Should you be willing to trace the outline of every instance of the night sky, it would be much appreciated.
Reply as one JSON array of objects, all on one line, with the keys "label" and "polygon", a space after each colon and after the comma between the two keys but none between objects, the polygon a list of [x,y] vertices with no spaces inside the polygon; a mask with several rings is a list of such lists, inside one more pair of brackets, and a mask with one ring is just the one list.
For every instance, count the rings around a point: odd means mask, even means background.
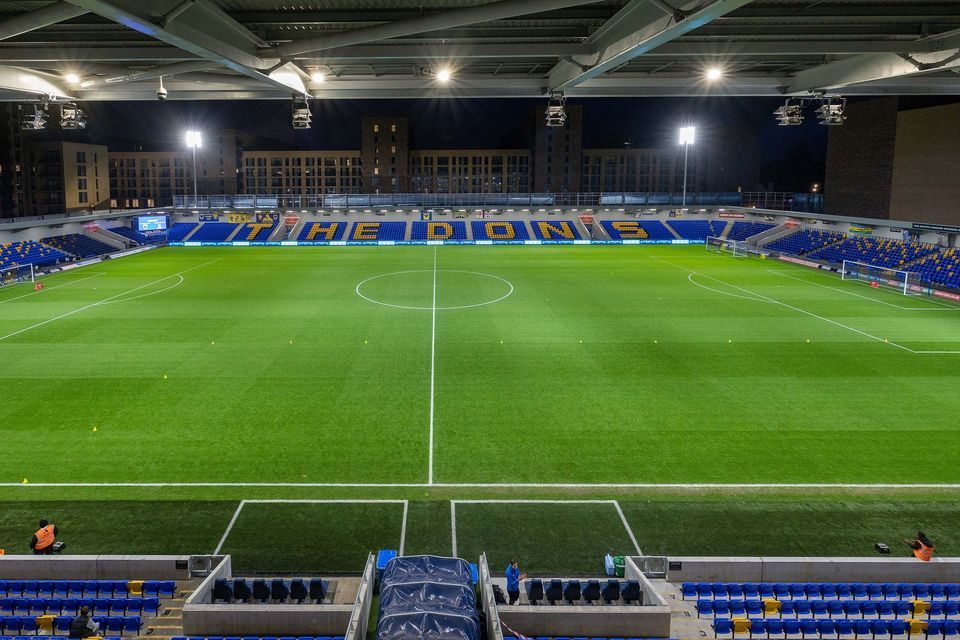
[{"label": "night sky", "polygon": [[[290,107],[287,101],[214,101],[118,102],[85,104],[91,119],[82,137],[123,151],[143,144],[146,150],[182,147],[183,131],[192,128],[210,131],[224,127],[254,132],[274,140],[276,148],[327,149],[359,149],[361,116],[406,116],[410,121],[411,149],[522,147],[521,129],[532,107],[544,102],[538,99],[436,99],[432,100],[369,100],[313,101],[313,129],[295,132],[290,125]],[[614,98],[567,101],[584,107],[584,147],[619,147],[629,142],[634,147],[666,147],[676,145],[676,129],[683,124],[696,124],[699,136],[707,136],[712,128],[735,125],[753,129],[759,137],[761,181],[776,190],[806,191],[812,182],[823,182],[827,127],[818,125],[811,109],[805,124],[799,127],[777,127],[771,112],[783,102],[775,98]]]}]

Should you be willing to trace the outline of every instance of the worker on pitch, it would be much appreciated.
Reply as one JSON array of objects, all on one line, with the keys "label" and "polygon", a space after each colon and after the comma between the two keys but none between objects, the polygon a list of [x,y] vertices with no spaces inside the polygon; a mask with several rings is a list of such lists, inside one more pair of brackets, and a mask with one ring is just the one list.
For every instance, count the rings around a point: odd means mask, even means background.
[{"label": "worker on pitch", "polygon": [[916,539],[912,541],[904,540],[912,550],[914,556],[921,561],[928,562],[932,559],[935,547],[934,543],[928,539],[924,532],[918,530]]},{"label": "worker on pitch", "polygon": [[56,537],[59,533],[58,528],[54,525],[50,524],[45,518],[39,521],[39,529],[33,536],[30,542],[30,546],[34,554],[41,555],[54,553],[54,545],[56,541]]}]

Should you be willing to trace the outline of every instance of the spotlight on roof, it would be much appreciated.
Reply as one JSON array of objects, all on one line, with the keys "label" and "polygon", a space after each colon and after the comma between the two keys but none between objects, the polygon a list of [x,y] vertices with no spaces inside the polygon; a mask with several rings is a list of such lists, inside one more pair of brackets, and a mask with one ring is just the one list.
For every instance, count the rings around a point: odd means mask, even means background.
[{"label": "spotlight on roof", "polygon": [[680,145],[690,145],[694,144],[696,135],[696,128],[693,126],[680,127],[678,139]]},{"label": "spotlight on roof", "polygon": [[795,126],[802,125],[804,120],[804,116],[802,112],[802,102],[788,99],[783,106],[780,107],[773,112],[778,122],[778,126]]},{"label": "spotlight on roof", "polygon": [[325,73],[318,71],[314,71],[311,76],[311,80],[315,83],[323,83],[325,80]]},{"label": "spotlight on roof", "polygon": [[449,68],[444,67],[436,70],[436,78],[439,82],[444,83],[449,82],[452,76],[451,72]]},{"label": "spotlight on roof", "polygon": [[75,104],[71,102],[61,104],[60,112],[60,125],[62,130],[70,130],[85,129],[87,122],[87,116],[85,112]]},{"label": "spotlight on roof", "polygon": [[200,148],[202,145],[202,135],[200,131],[194,130],[189,130],[185,132],[185,143],[188,148]]},{"label": "spotlight on roof", "polygon": [[561,94],[552,94],[549,99],[545,112],[545,123],[547,127],[561,127],[565,126],[566,119],[565,104],[565,97]]},{"label": "spotlight on roof", "polygon": [[67,73],[63,76],[65,81],[71,84],[76,84],[80,83],[80,78],[78,74],[74,73]]},{"label": "spotlight on roof", "polygon": [[22,130],[42,130],[46,128],[48,117],[46,109],[46,105],[33,104],[31,105],[20,105],[20,121]]},{"label": "spotlight on roof", "polygon": [[722,69],[719,67],[715,66],[710,68],[706,71],[706,79],[711,82],[719,80],[723,76]]},{"label": "spotlight on roof", "polygon": [[311,129],[312,115],[309,104],[305,96],[294,96],[292,104],[292,127],[296,130]]},{"label": "spotlight on roof", "polygon": [[842,98],[825,98],[822,104],[816,111],[818,118],[819,124],[823,125],[832,126],[842,125],[846,118],[845,113],[846,99]]}]

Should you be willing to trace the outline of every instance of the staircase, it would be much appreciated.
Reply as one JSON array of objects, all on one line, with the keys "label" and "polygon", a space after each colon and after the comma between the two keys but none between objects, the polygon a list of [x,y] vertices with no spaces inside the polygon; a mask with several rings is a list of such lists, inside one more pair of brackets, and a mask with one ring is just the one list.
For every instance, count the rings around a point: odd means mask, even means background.
[{"label": "staircase", "polygon": [[147,635],[153,638],[168,638],[176,636],[183,636],[183,623],[182,612],[185,601],[199,584],[201,580],[179,581],[174,596],[175,597],[161,600],[158,615],[147,622],[141,631],[141,635]]},{"label": "staircase", "polygon": [[669,220],[663,220],[663,226],[677,239],[683,239],[673,228],[669,223]]},{"label": "staircase", "polygon": [[801,229],[801,227],[796,225],[789,225],[785,223],[749,237],[744,241],[759,248],[789,235]]}]

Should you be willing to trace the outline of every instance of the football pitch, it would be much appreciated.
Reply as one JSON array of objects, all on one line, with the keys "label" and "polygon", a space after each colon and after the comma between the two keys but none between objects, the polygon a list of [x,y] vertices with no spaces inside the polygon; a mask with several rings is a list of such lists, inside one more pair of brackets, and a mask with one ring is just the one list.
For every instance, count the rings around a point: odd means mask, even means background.
[{"label": "football pitch", "polygon": [[[869,554],[874,540],[896,541],[923,527],[946,553],[960,522],[960,420],[960,307],[926,297],[908,297],[772,260],[736,259],[701,247],[420,247],[167,248],[46,277],[40,293],[21,285],[0,290],[0,547],[15,552],[39,516],[58,520],[75,552],[233,553],[240,570],[357,570],[366,550],[383,546],[418,553],[489,553],[495,565],[522,554],[531,570],[593,570],[606,551],[697,554]],[[316,532],[317,540],[296,549],[284,548],[290,522]]]}]

